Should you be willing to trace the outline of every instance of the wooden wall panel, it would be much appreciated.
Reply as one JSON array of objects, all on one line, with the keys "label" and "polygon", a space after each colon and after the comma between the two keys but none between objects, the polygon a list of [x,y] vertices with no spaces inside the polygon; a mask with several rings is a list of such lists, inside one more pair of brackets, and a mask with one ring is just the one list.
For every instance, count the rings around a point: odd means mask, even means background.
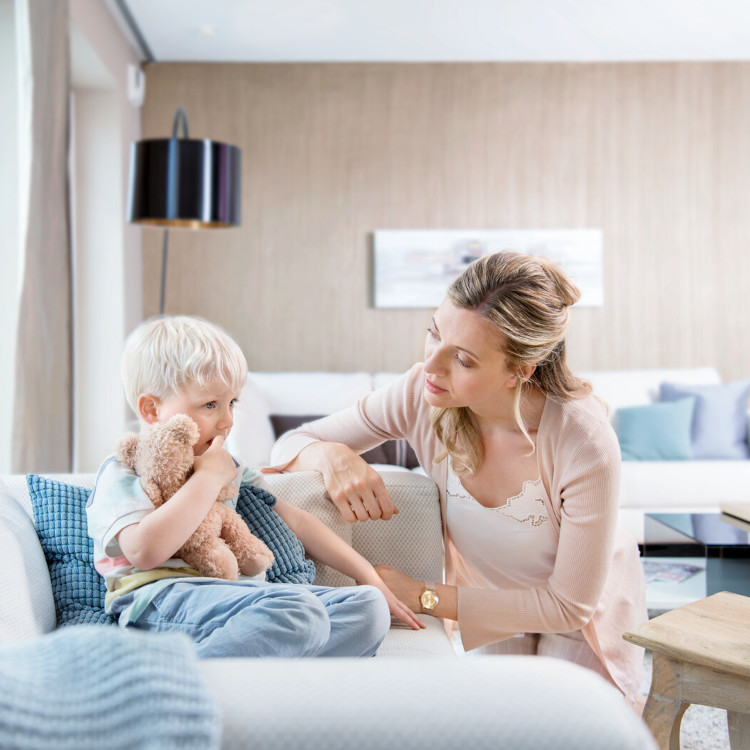
[{"label": "wooden wall panel", "polygon": [[[243,224],[238,230],[171,233],[167,312],[199,314],[228,328],[241,343],[253,370],[402,370],[419,356],[429,311],[373,309],[371,232],[387,228],[553,228],[600,227],[604,232],[605,306],[574,309],[570,343],[571,362],[578,370],[716,364],[726,380],[750,376],[750,316],[746,313],[750,268],[750,63],[552,64],[367,64],[156,64],[148,66],[142,137],[167,137],[177,105],[186,106],[191,136],[227,140],[243,151]],[[157,307],[161,232],[144,229],[144,314],[153,314]]]}]

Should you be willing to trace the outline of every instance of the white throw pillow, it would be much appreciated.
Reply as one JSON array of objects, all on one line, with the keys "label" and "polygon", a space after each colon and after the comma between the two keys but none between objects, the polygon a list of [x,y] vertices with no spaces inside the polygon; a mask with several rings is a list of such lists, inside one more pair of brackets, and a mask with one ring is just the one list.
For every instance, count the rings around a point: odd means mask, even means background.
[{"label": "white throw pillow", "polygon": [[327,415],[348,407],[355,403],[358,398],[372,390],[372,376],[364,372],[343,373],[331,372],[250,372],[249,376],[266,402],[271,415]]},{"label": "white throw pillow", "polygon": [[234,425],[225,444],[226,449],[237,458],[253,468],[258,468],[269,465],[271,450],[275,440],[267,403],[265,398],[248,375],[234,413]]}]

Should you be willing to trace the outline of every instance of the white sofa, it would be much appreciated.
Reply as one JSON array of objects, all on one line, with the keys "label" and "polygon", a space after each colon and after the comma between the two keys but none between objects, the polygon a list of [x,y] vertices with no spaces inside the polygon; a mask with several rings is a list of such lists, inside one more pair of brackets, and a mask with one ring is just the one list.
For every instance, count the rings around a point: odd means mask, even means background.
[{"label": "white sofa", "polygon": [[[272,416],[316,416],[328,414],[351,405],[367,391],[383,386],[398,377],[399,373],[250,372],[236,412],[235,426],[228,440],[228,448],[253,466],[267,465],[275,438]],[[621,520],[639,542],[643,541],[644,514],[650,512],[718,512],[720,502],[750,502],[750,460],[690,460],[686,461],[624,461],[622,469]],[[581,372],[593,384],[595,392],[609,404],[611,420],[615,421],[617,408],[645,405],[657,400],[660,383],[668,382],[692,385],[721,383],[719,372],[711,367]]]},{"label": "white sofa", "polygon": [[[750,502],[750,460],[681,460],[677,461],[623,461],[620,506],[621,522],[642,542],[645,513],[718,512],[723,502]],[[692,368],[663,368],[636,370],[584,372],[580,374],[591,382],[596,393],[610,405],[610,419],[616,423],[616,410],[622,407],[646,405],[657,401],[660,384],[666,382],[688,385],[715,385],[722,382],[718,370],[712,367]]]},{"label": "white sofa", "polygon": [[[394,625],[375,659],[316,659],[302,660],[214,659],[199,662],[200,677],[220,708],[221,748],[269,747],[278,750],[297,750],[301,747],[387,749],[406,747],[438,749],[454,747],[577,750],[653,750],[656,746],[642,721],[626,706],[619,693],[597,675],[573,664],[544,657],[457,656],[440,622],[429,617],[427,631],[413,631]],[[34,737],[17,735],[8,742],[10,716],[2,710],[15,688],[3,660],[19,643],[33,648],[56,627],[50,576],[34,526],[30,499],[24,476],[0,477],[0,682],[0,746],[11,748],[120,748],[116,729],[98,744],[76,742],[87,722],[69,722],[53,744],[34,741]],[[434,484],[419,474],[386,471],[383,477],[401,512],[394,520],[348,526],[337,517],[316,473],[267,476],[262,487],[315,513],[374,563],[388,562],[424,579],[441,579],[442,545],[439,509]],[[58,721],[64,716],[66,682],[43,681],[43,705],[51,703]],[[93,475],[68,475],[55,477],[69,484],[91,487]],[[185,736],[176,741],[160,740],[146,746],[161,749],[187,747]],[[93,717],[102,727],[117,726],[118,714],[117,710]],[[331,571],[321,567],[316,582],[337,583]],[[85,706],[76,705],[77,716],[87,717]],[[25,716],[26,726],[33,725],[33,717]],[[116,694],[106,696],[116,707]]]}]

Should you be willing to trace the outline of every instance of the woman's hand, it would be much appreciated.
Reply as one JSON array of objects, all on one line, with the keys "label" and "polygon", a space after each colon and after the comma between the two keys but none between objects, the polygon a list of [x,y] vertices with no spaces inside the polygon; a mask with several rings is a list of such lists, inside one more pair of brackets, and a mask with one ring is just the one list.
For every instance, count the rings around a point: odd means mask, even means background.
[{"label": "woman's hand", "polygon": [[314,442],[304,448],[284,470],[313,470],[321,472],[326,489],[342,516],[347,522],[366,521],[370,519],[390,520],[398,511],[388,492],[381,476],[363,459],[347,446],[339,443]]},{"label": "woman's hand", "polygon": [[414,611],[401,601],[386,584],[377,572],[373,571],[372,575],[357,581],[358,584],[366,584],[371,585],[379,589],[384,595],[388,604],[391,615],[402,621],[411,628],[417,630],[426,628],[425,623],[416,615]]},{"label": "woman's hand", "polygon": [[[421,597],[426,582],[415,579],[389,565],[380,565],[375,568],[378,574],[398,599],[417,612],[422,612]],[[440,584],[436,584],[439,599],[439,603],[431,614],[436,617],[453,620],[458,620],[458,590],[455,586]]]},{"label": "woman's hand", "polygon": [[424,582],[415,579],[397,569],[387,565],[380,565],[375,568],[377,573],[384,582],[388,588],[399,600],[403,602],[415,612],[421,611],[421,595],[424,588]]}]

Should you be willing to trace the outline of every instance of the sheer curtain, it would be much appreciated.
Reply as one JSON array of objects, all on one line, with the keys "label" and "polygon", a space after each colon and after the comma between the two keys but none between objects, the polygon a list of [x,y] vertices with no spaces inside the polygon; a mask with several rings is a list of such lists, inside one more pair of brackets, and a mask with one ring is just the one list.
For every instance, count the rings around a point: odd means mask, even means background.
[{"label": "sheer curtain", "polygon": [[68,472],[71,468],[72,440],[72,282],[69,228],[68,172],[69,78],[68,0],[15,0],[19,81],[19,134],[20,220],[19,233],[21,278],[16,357],[13,432],[11,443],[13,472]]}]

